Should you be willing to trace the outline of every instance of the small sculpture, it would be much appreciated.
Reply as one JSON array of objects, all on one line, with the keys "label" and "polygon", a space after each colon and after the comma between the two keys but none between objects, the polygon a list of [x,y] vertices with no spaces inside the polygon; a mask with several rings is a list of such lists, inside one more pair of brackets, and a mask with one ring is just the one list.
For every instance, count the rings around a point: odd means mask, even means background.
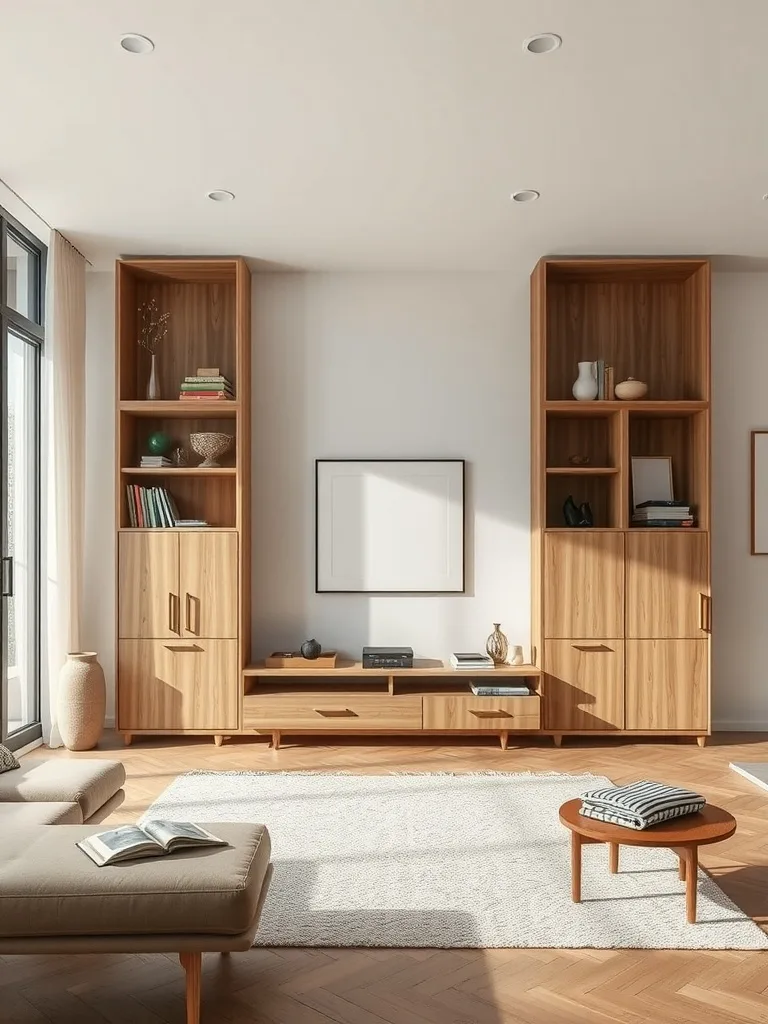
[{"label": "small sculpture", "polygon": [[488,636],[486,644],[486,650],[488,654],[492,659],[495,665],[502,665],[506,663],[509,647],[508,639],[504,633],[500,630],[500,623],[493,623],[494,628],[492,633]]},{"label": "small sculpture", "polygon": [[590,456],[579,454],[573,454],[567,457],[570,465],[577,466],[587,466],[590,462]]},{"label": "small sculpture", "polygon": [[304,641],[300,649],[302,657],[308,660],[316,660],[320,655],[322,651],[321,645],[315,638]]},{"label": "small sculpture", "polygon": [[578,507],[570,494],[563,505],[563,513],[565,522],[568,527],[592,527],[594,523],[592,511],[588,502],[583,502]]}]

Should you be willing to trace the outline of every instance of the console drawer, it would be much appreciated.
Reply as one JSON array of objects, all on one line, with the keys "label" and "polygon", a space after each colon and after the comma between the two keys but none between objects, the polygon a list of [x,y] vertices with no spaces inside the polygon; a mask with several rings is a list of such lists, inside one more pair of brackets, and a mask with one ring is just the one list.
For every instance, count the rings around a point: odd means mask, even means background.
[{"label": "console drawer", "polygon": [[417,695],[360,694],[352,693],[303,692],[299,694],[253,694],[244,696],[243,709],[244,729],[273,730],[307,729],[337,731],[375,729],[387,730],[422,729],[422,698]]},{"label": "console drawer", "polygon": [[539,729],[540,725],[539,695],[512,697],[481,697],[459,694],[455,695],[428,695],[423,697],[423,728],[427,730],[472,730],[516,730]]}]

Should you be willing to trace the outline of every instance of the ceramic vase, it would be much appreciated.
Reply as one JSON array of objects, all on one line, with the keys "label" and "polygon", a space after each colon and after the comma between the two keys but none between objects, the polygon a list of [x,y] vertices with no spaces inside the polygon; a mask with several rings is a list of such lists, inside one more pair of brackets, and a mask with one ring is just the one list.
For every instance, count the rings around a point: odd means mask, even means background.
[{"label": "ceramic vase", "polygon": [[500,628],[500,623],[494,623],[494,628],[492,633],[488,636],[486,644],[486,651],[496,665],[501,665],[506,663],[509,650],[509,643],[507,638]]},{"label": "ceramic vase", "polygon": [[597,380],[596,367],[594,362],[578,362],[579,375],[573,385],[572,390],[574,398],[580,401],[590,401],[596,399],[598,392],[598,384]]},{"label": "ceramic vase", "polygon": [[62,741],[69,750],[79,751],[93,749],[97,744],[103,730],[106,705],[106,684],[103,670],[94,652],[75,652],[67,654],[67,660],[60,670],[58,681],[57,712],[57,722]]},{"label": "ceramic vase", "polygon": [[147,386],[147,392],[146,396],[147,400],[152,401],[160,400],[160,392],[159,381],[156,370],[156,356],[153,352],[151,355],[151,363],[150,374]]},{"label": "ceramic vase", "polygon": [[520,665],[524,664],[523,648],[519,645],[514,645],[511,650],[510,665]]}]

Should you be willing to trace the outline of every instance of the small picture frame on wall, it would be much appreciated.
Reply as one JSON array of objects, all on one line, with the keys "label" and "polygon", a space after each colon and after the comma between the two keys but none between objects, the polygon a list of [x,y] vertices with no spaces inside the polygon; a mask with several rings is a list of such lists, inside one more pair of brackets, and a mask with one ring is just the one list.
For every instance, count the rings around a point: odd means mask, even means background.
[{"label": "small picture frame on wall", "polygon": [[751,555],[768,555],[768,430],[752,430],[751,435]]}]

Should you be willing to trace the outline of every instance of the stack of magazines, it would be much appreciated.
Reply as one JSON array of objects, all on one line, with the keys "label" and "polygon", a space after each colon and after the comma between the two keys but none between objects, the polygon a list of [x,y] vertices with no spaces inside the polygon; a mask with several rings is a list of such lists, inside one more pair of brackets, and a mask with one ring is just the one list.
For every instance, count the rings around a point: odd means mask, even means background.
[{"label": "stack of magazines", "polygon": [[170,467],[173,465],[170,459],[164,456],[141,455],[140,468],[165,468]]},{"label": "stack of magazines", "polygon": [[199,367],[195,376],[187,376],[181,384],[179,399],[184,400],[201,400],[226,401],[235,398],[232,385],[225,375],[220,374],[218,367]]},{"label": "stack of magazines", "polygon": [[470,687],[473,694],[477,696],[532,696],[533,692],[529,686],[511,682],[507,684],[495,685],[488,685],[471,681]]},{"label": "stack of magazines", "polygon": [[694,518],[691,506],[684,501],[673,501],[650,500],[641,503],[635,507],[632,519],[633,525],[648,527],[690,527],[694,525]]},{"label": "stack of magazines", "polygon": [[491,657],[486,654],[475,652],[469,652],[465,653],[452,653],[450,660],[453,669],[473,670],[484,669],[494,669],[494,663]]}]

